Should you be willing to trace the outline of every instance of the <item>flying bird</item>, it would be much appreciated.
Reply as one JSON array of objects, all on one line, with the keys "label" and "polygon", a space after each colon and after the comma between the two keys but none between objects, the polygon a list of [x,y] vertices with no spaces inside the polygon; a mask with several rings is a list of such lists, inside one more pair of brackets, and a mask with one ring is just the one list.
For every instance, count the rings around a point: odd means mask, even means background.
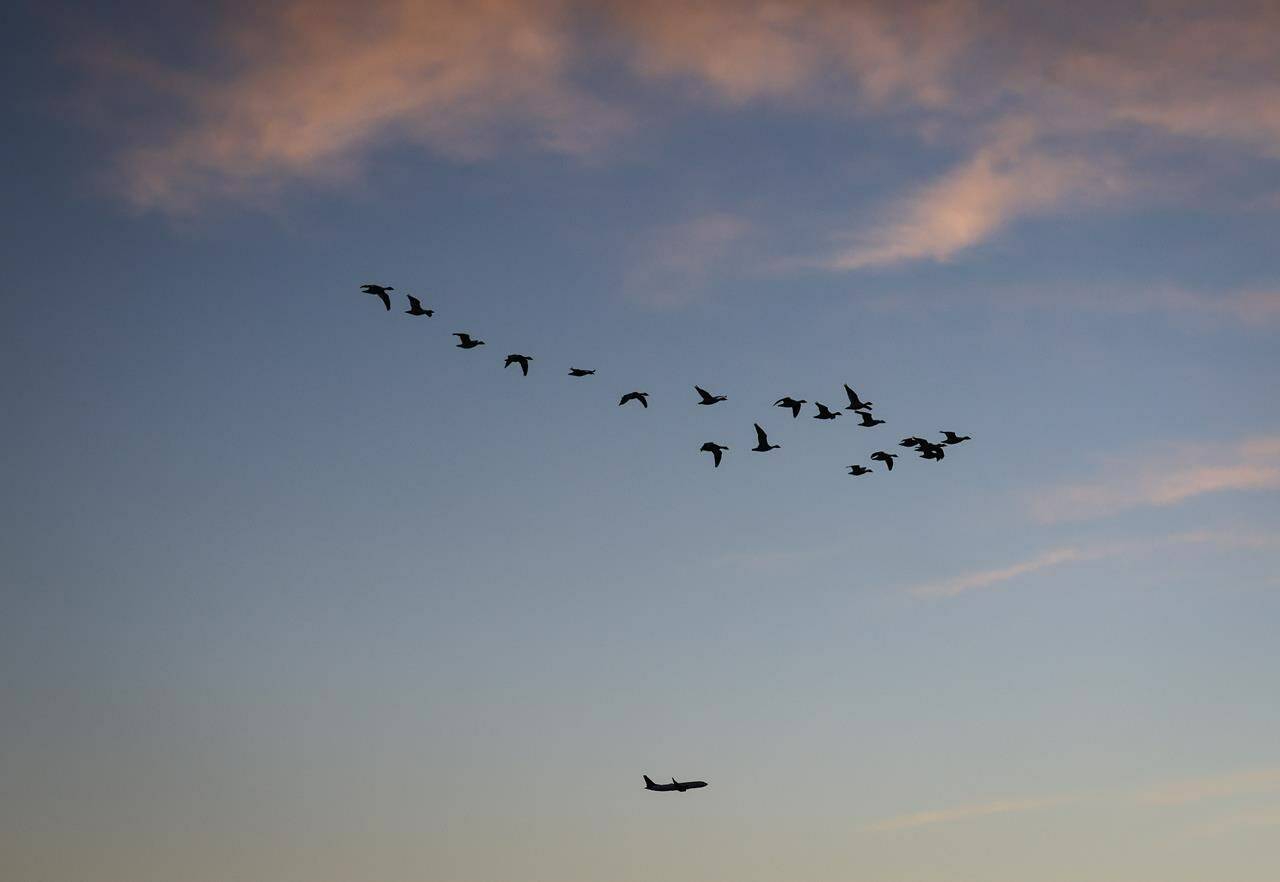
[{"label": "flying bird", "polygon": [[504,364],[504,369],[514,364],[518,364],[521,368],[524,376],[528,376],[529,362],[533,357],[516,354],[509,354],[506,358]]},{"label": "flying bird", "polygon": [[778,399],[774,404],[774,406],[790,408],[793,414],[793,418],[797,418],[803,404],[808,403],[807,400],[797,400],[788,396]]},{"label": "flying bird", "polygon": [[870,459],[884,463],[888,470],[892,471],[894,465],[893,461],[898,455],[882,451],[878,451],[870,455]]},{"label": "flying bird", "polygon": [[964,441],[971,440],[970,436],[957,436],[953,431],[941,430],[945,437],[942,443],[946,445],[953,445],[958,444]]},{"label": "flying bird", "polygon": [[383,302],[386,310],[390,311],[390,297],[388,292],[395,290],[393,287],[370,284],[361,285],[361,292],[379,297]]},{"label": "flying bird", "polygon": [[621,406],[632,400],[638,401],[647,409],[648,406],[647,399],[649,393],[641,392],[631,392],[622,396],[618,406]]},{"label": "flying bird", "polygon": [[843,414],[830,411],[824,404],[814,401],[819,413],[814,416],[815,419],[826,420],[832,420]]},{"label": "flying bird", "polygon": [[727,400],[727,396],[719,395],[714,396],[701,387],[695,385],[695,389],[699,395],[701,399],[698,403],[700,405],[710,405]]},{"label": "flying bird", "polygon": [[844,409],[858,411],[869,410],[874,406],[871,401],[862,402],[857,394],[848,384],[844,384],[844,388],[847,394],[849,401],[849,405]]},{"label": "flying bird", "polygon": [[880,424],[884,424],[885,420],[874,418],[870,412],[866,411],[857,411],[863,421],[859,425],[862,427],[873,427]]},{"label": "flying bird", "polygon": [[899,446],[908,447],[914,447],[918,448],[922,445],[926,445],[930,443],[925,439],[914,436],[910,436],[899,441]]},{"label": "flying bird", "polygon": [[458,337],[460,342],[455,346],[459,348],[469,349],[484,345],[484,341],[473,339],[469,334],[455,331],[452,335]]},{"label": "flying bird", "polygon": [[424,316],[431,317],[435,312],[430,309],[423,309],[419,299],[411,295],[406,295],[410,303],[411,308],[405,311],[408,314],[415,316]]},{"label": "flying bird", "polygon": [[871,473],[873,471],[861,465],[848,465],[849,470],[848,474],[851,476],[860,476]]},{"label": "flying bird", "polygon": [[945,455],[945,451],[944,446],[927,442],[918,447],[921,458],[939,461],[943,459]]},{"label": "flying bird", "polygon": [[595,373],[595,369],[590,370],[574,368],[570,368],[569,375],[575,377],[582,377],[596,374]]},{"label": "flying bird", "polygon": [[714,442],[705,442],[700,448],[700,452],[708,452],[712,453],[714,461],[714,467],[718,468],[721,462],[723,451],[728,450],[728,446],[720,445]]},{"label": "flying bird", "polygon": [[758,438],[758,445],[751,449],[756,452],[766,452],[773,449],[780,449],[780,445],[773,444],[769,444],[768,438],[764,429],[758,424],[753,424]]}]

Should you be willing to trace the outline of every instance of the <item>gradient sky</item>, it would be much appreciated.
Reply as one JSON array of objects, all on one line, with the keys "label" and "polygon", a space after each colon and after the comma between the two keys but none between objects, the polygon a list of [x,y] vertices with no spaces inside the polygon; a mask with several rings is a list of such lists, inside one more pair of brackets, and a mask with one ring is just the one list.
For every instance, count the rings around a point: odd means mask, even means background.
[{"label": "gradient sky", "polygon": [[[3,27],[6,311],[0,325],[0,380],[6,412],[0,489],[0,876],[20,882],[590,882],[634,880],[945,882],[1270,882],[1280,876],[1280,57],[1275,3],[1005,4],[974,2],[300,2],[15,5]],[[974,436],[939,464],[912,460],[854,481],[843,467],[900,438],[948,428]],[[844,381],[874,401],[883,428],[820,423],[769,407],[782,394],[839,404]],[[437,317],[413,320],[357,291],[365,281],[420,295]],[[709,780],[696,794],[646,794],[641,773]],[[696,448],[710,438],[732,446],[718,471]],[[513,351],[535,356],[527,380],[501,367]],[[730,397],[715,408],[695,407],[694,382]],[[757,419],[783,449],[750,454]],[[632,388],[651,392],[651,409],[614,406]],[[463,353],[448,335],[465,329],[490,345]],[[564,376],[570,364],[599,369],[588,381]]]}]

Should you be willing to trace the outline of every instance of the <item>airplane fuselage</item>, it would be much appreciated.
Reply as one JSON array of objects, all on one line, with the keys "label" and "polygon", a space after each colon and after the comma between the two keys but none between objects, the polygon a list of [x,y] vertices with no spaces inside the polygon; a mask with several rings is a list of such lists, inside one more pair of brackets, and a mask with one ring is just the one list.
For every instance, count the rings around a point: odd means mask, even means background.
[{"label": "airplane fuselage", "polygon": [[645,776],[645,789],[657,792],[684,792],[691,789],[706,787],[707,783],[703,781],[695,781],[679,782],[673,778],[670,784],[658,784]]}]

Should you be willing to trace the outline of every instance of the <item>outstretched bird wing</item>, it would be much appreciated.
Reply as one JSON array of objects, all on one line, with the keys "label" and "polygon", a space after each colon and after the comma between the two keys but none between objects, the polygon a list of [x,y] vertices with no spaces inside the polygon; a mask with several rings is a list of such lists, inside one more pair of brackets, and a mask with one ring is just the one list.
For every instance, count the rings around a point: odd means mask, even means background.
[{"label": "outstretched bird wing", "polygon": [[704,402],[708,401],[714,397],[704,389],[700,387],[695,385],[695,389],[698,393]]},{"label": "outstretched bird wing", "polygon": [[390,298],[388,294],[385,290],[373,291],[383,302],[386,310],[389,311],[391,308]]},{"label": "outstretched bird wing", "polygon": [[756,432],[759,446],[765,447],[769,446],[766,432],[762,428],[759,424],[753,424]]}]

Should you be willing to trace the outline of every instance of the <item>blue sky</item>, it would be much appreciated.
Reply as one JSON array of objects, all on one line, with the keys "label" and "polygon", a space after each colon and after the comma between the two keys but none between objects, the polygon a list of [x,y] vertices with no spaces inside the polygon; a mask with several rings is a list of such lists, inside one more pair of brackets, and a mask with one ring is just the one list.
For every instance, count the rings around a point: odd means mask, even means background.
[{"label": "blue sky", "polygon": [[[1271,880],[1278,869],[1280,704],[1273,636],[1280,617],[1280,430],[1275,403],[1280,296],[1280,73],[1266,37],[1279,23],[1265,5],[1148,4],[1140,10],[1001,14],[985,3],[732,5],[410,4],[215,5],[199,18],[148,5],[19,9],[6,33],[6,224],[7,312],[0,329],[0,375],[7,407],[0,548],[0,751],[2,875],[37,880],[491,880],[496,879]],[[843,469],[906,435],[972,434],[940,464],[910,459],[855,481]],[[874,402],[885,427],[826,424],[770,407],[783,394],[839,405],[845,381]],[[420,295],[437,316],[416,321],[358,292],[365,281]],[[640,791],[640,773],[712,782],[682,797]],[[507,351],[535,356],[528,379],[501,367]],[[697,448],[709,439],[732,447],[719,470]],[[756,420],[783,449],[751,454]],[[651,392],[650,410],[615,405],[632,388]],[[474,352],[452,348],[453,330],[489,341]],[[695,382],[730,400],[697,408]]]}]

